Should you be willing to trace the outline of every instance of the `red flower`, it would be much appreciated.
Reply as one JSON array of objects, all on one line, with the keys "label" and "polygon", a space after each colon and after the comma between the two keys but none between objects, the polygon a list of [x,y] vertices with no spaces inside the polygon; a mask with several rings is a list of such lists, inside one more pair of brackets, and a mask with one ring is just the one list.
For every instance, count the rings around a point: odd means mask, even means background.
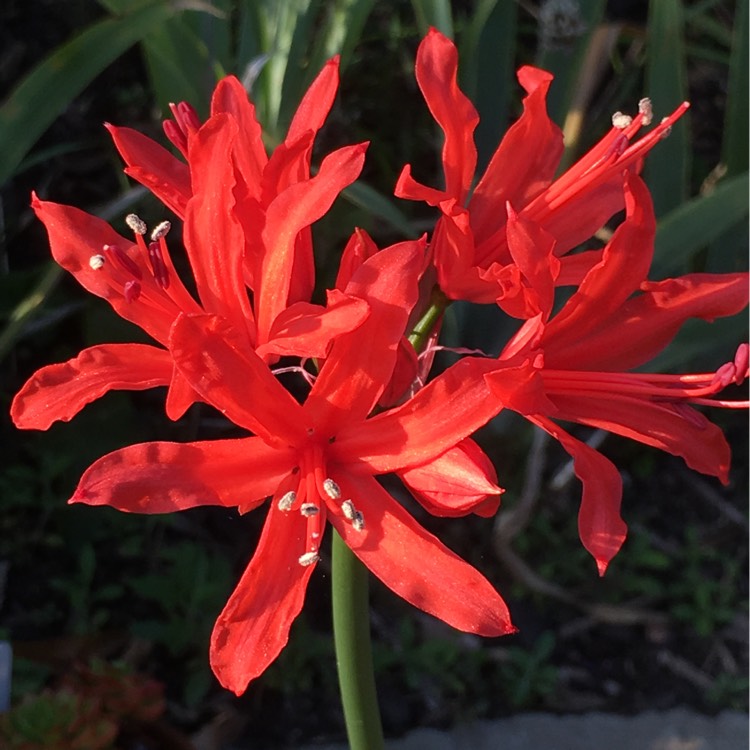
[{"label": "red flower", "polygon": [[529,281],[516,256],[507,228],[515,214],[531,221],[550,236],[561,265],[556,284],[578,284],[588,270],[599,261],[600,253],[592,251],[569,257],[565,254],[592,235],[614,214],[623,208],[622,172],[637,169],[645,153],[667,132],[670,125],[687,109],[686,103],[638,142],[630,143],[641,126],[651,123],[650,103],[644,99],[634,119],[617,113],[613,128],[592,150],[557,180],[553,178],[563,151],[562,134],[547,116],[545,98],[553,76],[546,72],[526,65],[518,71],[518,78],[525,91],[524,112],[503,138],[488,166],[471,193],[477,157],[472,134],[479,120],[475,108],[457,86],[458,53],[452,42],[433,28],[421,43],[417,54],[416,77],[430,110],[446,136],[442,156],[446,187],[441,190],[424,186],[412,178],[409,164],[403,170],[394,192],[400,197],[424,201],[442,211],[431,244],[439,287],[450,299],[466,299],[481,303],[496,302],[509,316],[531,318],[540,311],[526,293]]},{"label": "red flower", "polygon": [[33,208],[48,230],[53,257],[88,290],[107,300],[121,316],[137,324],[162,346],[135,344],[106,344],[90,347],[68,362],[46,366],[32,376],[13,400],[12,415],[17,427],[45,429],[55,420],[70,420],[81,408],[111,389],[139,390],[168,384],[167,413],[176,420],[197,397],[176,369],[166,348],[170,327],[179,314],[213,313],[229,321],[243,342],[268,360],[286,354],[323,357],[335,336],[357,327],[368,314],[366,303],[335,291],[329,292],[327,308],[308,303],[314,282],[310,225],[325,214],[340,191],[357,178],[363,165],[366,143],[342,148],[324,158],[316,175],[310,178],[309,164],[313,135],[323,122],[337,88],[337,62],[331,61],[309,89],[292,123],[286,140],[267,158],[251,103],[236,78],[221,80],[214,93],[211,117],[202,126],[186,105],[179,106],[182,140],[173,135],[188,161],[186,165],[150,139],[126,128],[109,127],[129,166],[126,172],[143,182],[184,220],[183,239],[201,304],[189,295],[172,265],[165,238],[170,222],[160,223],[147,244],[145,223],[133,215],[127,218],[136,242],[117,233],[107,223],[78,209],[33,198]]},{"label": "red flower", "polygon": [[[506,347],[500,359],[514,362],[524,352],[535,361],[536,376],[528,379],[526,388],[520,392],[515,375],[509,379],[502,368],[485,376],[492,390],[507,408],[514,409],[556,438],[574,459],[575,472],[584,485],[578,528],[583,544],[595,558],[601,575],[625,539],[626,527],[619,514],[622,491],[619,471],[603,456],[559,427],[553,419],[579,423],[619,434],[682,457],[689,467],[728,482],[730,450],[721,430],[690,404],[745,408],[748,402],[728,402],[711,398],[732,383],[740,384],[748,375],[748,346],[741,345],[734,360],[713,373],[686,375],[663,375],[631,372],[663,350],[688,318],[708,320],[738,313],[748,305],[747,274],[695,274],[659,282],[644,281],[652,258],[655,223],[649,193],[639,177],[632,175],[626,180],[626,219],[603,250],[601,262],[592,268],[560,311],[546,323],[547,310],[526,323]],[[548,247],[526,242],[528,255],[548,251]],[[534,226],[520,227],[530,236]]]},{"label": "red flower", "polygon": [[[287,642],[290,625],[303,604],[307,582],[316,564],[326,520],[330,521],[353,551],[387,586],[415,606],[462,630],[489,636],[513,632],[506,605],[485,579],[424,529],[373,478],[394,471],[429,493],[429,503],[445,502],[447,515],[458,510],[451,503],[464,497],[463,513],[499,489],[486,480],[481,459],[472,463],[471,449],[451,452],[498,410],[481,375],[497,365],[493,360],[467,358],[453,366],[402,406],[368,418],[390,377],[396,360],[398,344],[417,296],[417,281],[423,265],[424,243],[406,242],[374,254],[353,273],[345,291],[366,300],[372,313],[357,331],[337,338],[303,406],[282,387],[262,360],[217,316],[180,314],[171,332],[170,347],[178,369],[197,392],[239,426],[255,433],[255,437],[189,444],[153,443],[131,446],[99,459],[84,475],[71,501],[110,505],[124,511],[160,513],[209,504],[236,506],[244,513],[273,498],[255,555],[217,622],[211,642],[211,664],[223,685],[239,693],[273,661]],[[430,479],[444,490],[443,499],[431,492]],[[520,359],[514,374],[529,370]]]}]

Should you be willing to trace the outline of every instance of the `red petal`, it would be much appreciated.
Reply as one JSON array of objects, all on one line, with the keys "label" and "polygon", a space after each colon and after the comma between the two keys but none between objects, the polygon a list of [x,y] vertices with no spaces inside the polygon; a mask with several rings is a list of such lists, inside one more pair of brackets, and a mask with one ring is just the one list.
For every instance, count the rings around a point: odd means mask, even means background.
[{"label": "red petal", "polygon": [[199,294],[206,311],[221,315],[231,321],[239,333],[248,334],[247,322],[251,315],[242,269],[242,255],[244,247],[244,235],[235,214],[235,173],[230,154],[238,134],[236,121],[229,115],[221,114],[211,117],[189,141],[189,154],[194,194],[187,206],[184,233],[184,241],[193,269]]},{"label": "red petal", "polygon": [[530,420],[556,438],[573,459],[575,475],[583,482],[583,493],[578,519],[579,535],[584,546],[595,558],[600,576],[604,574],[609,563],[623,545],[628,528],[620,516],[622,492],[622,480],[615,466],[602,455],[584,443],[576,439],[546,418],[536,417]]},{"label": "red petal", "polygon": [[399,476],[413,493],[417,500],[433,515],[454,517],[474,512],[486,517],[494,515],[499,505],[499,495],[504,491],[496,485],[497,475],[491,461],[473,440],[468,438],[429,463],[399,472]]},{"label": "red petal", "polygon": [[494,396],[484,378],[484,374],[498,368],[497,360],[466,357],[459,361],[422,389],[403,405],[378,415],[362,423],[353,422],[340,431],[331,449],[342,461],[356,460],[366,464],[373,473],[380,474],[421,465],[441,455],[481,427],[502,409],[502,402]]},{"label": "red petal", "polygon": [[554,237],[535,224],[519,216],[508,203],[507,235],[508,245],[511,256],[527,283],[523,285],[527,300],[528,311],[523,317],[530,318],[541,312],[545,320],[551,312],[554,302],[555,282],[560,270],[560,262],[552,254],[555,244]]},{"label": "red petal", "polygon": [[343,474],[336,477],[346,497],[351,497],[356,507],[364,516],[365,528],[359,531],[341,517],[331,515],[330,520],[357,557],[388,587],[411,604],[460,630],[486,636],[506,635],[515,631],[506,604],[488,581],[480,573],[450,550],[422,527],[370,476]]},{"label": "red petal", "polygon": [[557,394],[550,389],[549,396],[558,408],[557,418],[578,422],[609,431],[652,446],[683,458],[689,467],[697,471],[718,477],[723,483],[727,484],[730,459],[730,450],[722,431],[701,414],[689,407],[677,408],[666,402],[651,401],[646,398],[628,397],[613,393],[603,397],[584,393],[579,396]]},{"label": "red petal", "polygon": [[378,252],[378,247],[365,230],[357,228],[351,236],[342,254],[336,279],[335,288],[343,291],[351,279],[353,275],[366,260]]},{"label": "red petal", "polygon": [[656,227],[652,204],[648,190],[642,180],[636,176],[631,176],[625,184],[626,219],[617,229],[604,250],[601,262],[592,268],[563,308],[548,324],[544,339],[553,342],[555,347],[562,348],[583,338],[623,304],[639,286],[647,276],[653,256],[653,244]]},{"label": "red petal", "polygon": [[563,140],[561,131],[548,117],[546,109],[546,98],[553,76],[545,71],[526,66],[518,71],[519,80],[527,92],[523,102],[524,112],[517,122],[507,131],[471,197],[470,205],[472,229],[477,237],[484,238],[501,227],[505,218],[505,207],[507,200],[520,209],[551,183],[563,151]]},{"label": "red petal", "polygon": [[307,583],[316,565],[301,566],[297,560],[306,550],[307,524],[301,514],[280,512],[272,503],[257,547],[251,561],[217,621],[211,638],[210,657],[212,668],[223,686],[239,695],[246,689],[249,682],[259,676],[276,658],[288,641],[290,626],[303,607]]},{"label": "red petal", "polygon": [[167,351],[153,346],[138,344],[106,344],[85,349],[76,357],[63,363],[49,365],[40,369],[30,378],[16,395],[11,406],[11,415],[17,428],[46,430],[54,421],[69,421],[85,406],[112,390],[141,390],[169,384],[172,376],[173,364]]},{"label": "red petal", "polygon": [[627,301],[613,315],[599,321],[599,325],[585,337],[566,336],[559,347],[558,339],[550,337],[545,343],[545,366],[556,369],[581,369],[615,371],[632,369],[649,361],[669,343],[688,318],[698,318],[709,321],[741,312],[748,305],[748,277],[746,273],[732,274],[693,274],[674,279],[642,285],[644,293]]},{"label": "red petal", "polygon": [[205,505],[235,506],[261,502],[274,492],[280,481],[288,474],[294,463],[294,454],[290,449],[275,450],[258,438],[188,443],[155,442],[134,445],[111,453],[98,460],[86,470],[70,502],[80,502],[92,505],[108,505],[122,511],[140,513],[167,513]]},{"label": "red petal", "polygon": [[241,82],[234,76],[227,76],[218,83],[212,95],[211,114],[229,113],[236,122],[240,136],[234,144],[234,157],[239,179],[243,182],[249,195],[256,199],[260,198],[262,175],[268,159],[263,142],[262,131],[256,117],[254,105],[250,102],[247,92]]},{"label": "red petal", "polygon": [[60,265],[73,275],[80,284],[90,292],[108,301],[120,316],[138,325],[159,342],[166,344],[169,328],[180,310],[156,285],[149,272],[145,272],[142,280],[144,297],[147,288],[160,298],[160,308],[126,301],[124,294],[108,283],[106,266],[98,270],[93,270],[89,263],[92,256],[101,254],[104,245],[115,245],[137,265],[143,266],[140,256],[133,251],[135,247],[133,242],[122,237],[104,221],[73,207],[39,200],[34,193],[32,197],[32,208],[48,230],[52,255]]},{"label": "red petal", "polygon": [[471,102],[460,90],[457,83],[458,54],[454,43],[433,27],[419,45],[416,62],[416,78],[431,113],[445,134],[442,156],[447,195],[463,203],[473,180],[476,163],[476,150],[472,135],[480,119]]},{"label": "red petal", "polygon": [[411,173],[411,166],[407,164],[404,167],[397,181],[393,194],[397,197],[410,200],[423,201],[432,206],[437,206],[443,201],[447,199],[456,199],[443,190],[439,190],[423,185],[412,178]]},{"label": "red petal", "polygon": [[370,316],[357,330],[336,340],[305,403],[305,411],[322,432],[333,435],[342,424],[358,422],[366,417],[377,402],[392,374],[395,365],[399,341],[404,334],[409,315],[418,297],[418,279],[423,263],[424,242],[408,241],[383,250],[367,260],[354,275],[346,289],[346,293],[366,300],[370,307]]},{"label": "red petal", "polygon": [[197,393],[235,423],[264,437],[267,441],[281,445],[296,445],[306,439],[308,425],[302,408],[277,380],[262,360],[250,349],[242,351],[236,347],[232,331],[223,320],[214,316],[180,316],[174,324],[170,338],[170,347],[175,363]]},{"label": "red petal", "polygon": [[126,173],[146,187],[179,217],[183,219],[187,203],[192,194],[189,167],[156,142],[135,130],[106,124],[115,145],[127,166]]},{"label": "red petal", "polygon": [[259,344],[267,343],[273,322],[288,304],[291,278],[295,256],[295,241],[299,232],[321,218],[330,208],[337,195],[358,177],[362,168],[367,144],[359,144],[334,151],[324,159],[316,176],[309,180],[289,186],[268,207],[265,226],[262,233],[265,252],[262,262],[261,274],[255,276],[257,298],[255,304],[257,319]]},{"label": "red petal", "polygon": [[347,295],[334,289],[327,292],[328,302],[326,307],[303,302],[296,303],[282,312],[274,322],[270,332],[270,339],[268,343],[257,348],[256,353],[261,357],[271,354],[315,358],[325,358],[334,339],[357,328],[369,316],[369,306],[364,300]]},{"label": "red petal", "polygon": [[317,132],[322,126],[332,106],[338,86],[339,78],[339,56],[337,55],[328,61],[306,92],[297,109],[290,125],[285,142],[289,143],[295,140],[307,131]]}]

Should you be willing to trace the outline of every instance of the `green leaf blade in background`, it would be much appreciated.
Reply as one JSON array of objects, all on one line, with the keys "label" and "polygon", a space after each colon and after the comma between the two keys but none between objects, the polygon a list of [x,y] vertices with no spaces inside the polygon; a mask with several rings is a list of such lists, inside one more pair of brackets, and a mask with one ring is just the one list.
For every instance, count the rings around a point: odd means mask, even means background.
[{"label": "green leaf blade in background", "polygon": [[701,250],[709,245],[727,231],[740,223],[747,224],[748,210],[748,172],[723,181],[709,195],[697,197],[680,205],[664,217],[658,224],[655,242],[655,257],[651,274],[653,278],[663,278],[688,271],[691,259]]},{"label": "green leaf blade in background", "polygon": [[9,179],[35,143],[72,100],[105,68],[134,44],[140,41],[154,28],[165,21],[177,11],[171,3],[159,2],[145,5],[122,17],[109,18],[91,25],[79,35],[57,49],[46,58],[18,84],[0,108],[0,185]]},{"label": "green leaf blade in background", "polygon": [[[649,19],[647,35],[646,92],[651,99],[657,120],[671,112],[687,98],[686,67],[683,12],[680,0],[652,0],[649,4]],[[670,136],[649,154],[644,177],[652,194],[657,218],[661,218],[688,198],[691,155],[688,128],[688,115],[682,117],[672,128]]]}]

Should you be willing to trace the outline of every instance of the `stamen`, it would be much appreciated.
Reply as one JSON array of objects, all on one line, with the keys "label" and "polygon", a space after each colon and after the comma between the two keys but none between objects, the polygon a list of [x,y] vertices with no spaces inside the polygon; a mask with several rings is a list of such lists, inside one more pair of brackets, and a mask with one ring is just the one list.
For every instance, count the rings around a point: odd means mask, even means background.
[{"label": "stamen", "polygon": [[644,126],[650,125],[653,119],[653,113],[652,104],[650,98],[646,97],[639,101],[638,106],[638,110],[642,117],[642,122]]},{"label": "stamen", "polygon": [[628,115],[618,111],[612,115],[612,123],[613,127],[621,130],[626,128],[632,124],[632,117]]},{"label": "stamen", "polygon": [[110,245],[103,245],[103,253],[106,258],[114,259],[115,263],[138,280],[142,279],[142,274],[141,270],[135,261],[130,258],[123,250],[116,246]]},{"label": "stamen", "polygon": [[[660,139],[664,139],[668,137],[671,133],[672,129],[671,125],[667,127],[666,127],[660,135]],[[668,121],[670,119],[667,117],[662,118],[660,125]]]},{"label": "stamen", "polygon": [[137,280],[130,280],[124,284],[123,292],[126,302],[131,303],[137,301],[141,293],[141,283]]},{"label": "stamen", "polygon": [[105,264],[105,256],[98,254],[91,256],[89,260],[89,264],[92,270],[99,271]]},{"label": "stamen", "polygon": [[308,517],[316,516],[320,511],[319,507],[312,503],[303,503],[300,507],[300,511],[303,516]]},{"label": "stamen", "polygon": [[170,279],[169,272],[163,258],[161,248],[159,242],[150,242],[148,246],[148,255],[152,270],[153,275],[159,287],[166,290],[170,284]]},{"label": "stamen", "polygon": [[359,511],[355,511],[354,517],[352,520],[352,525],[356,531],[362,531],[365,527],[365,523],[363,514]]},{"label": "stamen", "polygon": [[315,563],[320,560],[320,556],[315,552],[309,552],[300,556],[298,560],[299,564],[306,567]]},{"label": "stamen", "polygon": [[341,498],[341,492],[340,488],[334,480],[327,478],[322,482],[323,489],[330,499],[337,500]]},{"label": "stamen", "polygon": [[158,224],[154,229],[151,234],[152,241],[156,241],[166,236],[171,228],[171,223],[165,220]]},{"label": "stamen", "polygon": [[131,213],[126,216],[125,221],[128,227],[137,235],[145,235],[147,231],[147,224],[135,214]]},{"label": "stamen", "polygon": [[278,501],[277,505],[278,509],[284,512],[290,511],[296,500],[297,495],[295,491],[287,491]]},{"label": "stamen", "polygon": [[341,508],[344,516],[348,521],[353,521],[356,516],[357,511],[351,499],[347,499],[341,504]]}]

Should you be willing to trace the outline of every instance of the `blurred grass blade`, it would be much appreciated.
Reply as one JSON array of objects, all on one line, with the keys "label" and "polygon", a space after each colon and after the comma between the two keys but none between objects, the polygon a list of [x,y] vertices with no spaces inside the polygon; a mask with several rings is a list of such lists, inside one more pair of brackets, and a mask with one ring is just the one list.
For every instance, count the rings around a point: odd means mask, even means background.
[{"label": "blurred grass blade", "polygon": [[[539,51],[534,64],[551,72],[555,77],[547,99],[548,111],[552,120],[562,126],[571,108],[582,72],[588,76],[589,72],[583,70],[591,39],[602,22],[606,3],[602,0],[591,0],[581,4],[579,15],[568,19],[566,24],[561,24],[559,19],[546,20],[541,16],[538,30],[539,38]],[[563,38],[557,36],[558,27],[566,30],[574,29],[575,33],[570,32],[570,36]],[[578,8],[573,3],[570,8]]]},{"label": "blurred grass blade", "polygon": [[446,36],[452,39],[454,36],[454,29],[451,5],[450,0],[412,0],[412,5],[419,30],[423,37],[431,26],[436,28]]},{"label": "blurred grass blade", "polygon": [[748,21],[748,0],[739,0],[736,14],[730,64],[728,96],[726,113],[722,160],[726,164],[728,176],[733,176],[747,170],[749,166],[748,141],[748,133],[750,129],[748,114],[748,91],[750,87],[749,74],[748,39],[750,32]]},{"label": "blurred grass blade", "polygon": [[158,2],[142,7],[123,17],[107,19],[96,23],[56,50],[46,58],[20,82],[0,108],[0,185],[8,179],[41,135],[74,98],[107,66],[135,43],[142,39],[176,11],[171,3]]},{"label": "blurred grass blade", "polygon": [[[657,120],[674,110],[687,96],[683,14],[680,0],[652,0],[649,4],[646,74],[646,94],[651,98]],[[688,135],[688,118],[684,115],[672,128],[670,136],[651,152],[647,161],[645,176],[653,198],[657,218],[664,216],[687,199],[690,169],[690,149]]]},{"label": "blurred grass blade", "polygon": [[322,27],[314,36],[314,48],[309,57],[309,68],[313,74],[320,70],[327,60],[337,54],[341,54],[341,71],[345,69],[360,38],[365,23],[375,4],[375,0],[336,0],[325,5],[326,17]]},{"label": "blurred grass blade", "polygon": [[736,224],[748,221],[748,172],[722,181],[711,194],[692,199],[672,211],[658,223],[655,243],[656,253],[651,276],[655,278],[662,278],[678,274],[688,270],[689,262],[697,252],[703,249]]},{"label": "blurred grass blade", "polygon": [[478,174],[485,168],[507,128],[509,116],[509,103],[522,94],[514,78],[517,22],[517,4],[513,2],[498,2],[494,0],[480,0],[468,25],[461,35],[459,49],[461,87],[474,103],[480,115],[480,122],[475,133],[478,156]]},{"label": "blurred grass blade", "polygon": [[356,206],[364,209],[373,216],[383,219],[389,225],[408,238],[416,237],[417,233],[411,223],[390,199],[362,181],[357,181],[343,191],[342,196],[351,203]]}]

